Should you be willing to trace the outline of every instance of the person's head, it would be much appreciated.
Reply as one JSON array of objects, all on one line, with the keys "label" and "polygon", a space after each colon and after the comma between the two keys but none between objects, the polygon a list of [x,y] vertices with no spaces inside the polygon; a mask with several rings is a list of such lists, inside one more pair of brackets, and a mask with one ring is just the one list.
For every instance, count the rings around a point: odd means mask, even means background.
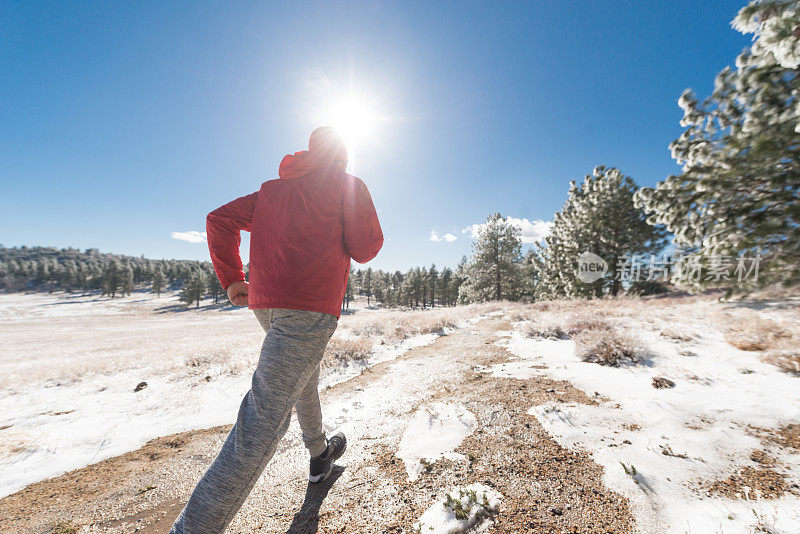
[{"label": "person's head", "polygon": [[341,165],[342,169],[346,168],[348,157],[347,150],[344,142],[339,134],[333,127],[328,126],[324,126],[315,129],[310,135],[308,147],[309,152],[328,155],[331,160]]}]

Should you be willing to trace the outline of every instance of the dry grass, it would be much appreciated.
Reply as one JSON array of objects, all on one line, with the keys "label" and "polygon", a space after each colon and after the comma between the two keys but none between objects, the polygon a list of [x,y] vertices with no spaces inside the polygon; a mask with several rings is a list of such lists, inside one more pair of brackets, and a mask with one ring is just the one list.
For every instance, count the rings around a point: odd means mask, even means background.
[{"label": "dry grass", "polygon": [[560,339],[566,339],[569,337],[561,319],[557,315],[550,313],[544,313],[528,321],[530,322],[523,327],[523,334],[531,338]]},{"label": "dry grass", "polygon": [[764,354],[763,360],[780,368],[785,372],[793,375],[800,376],[800,348],[793,350],[781,350],[769,351]]},{"label": "dry grass", "polygon": [[576,355],[583,361],[596,363],[609,366],[617,366],[635,364],[643,358],[644,348],[638,339],[626,333],[611,329],[589,329],[578,333],[574,338]]},{"label": "dry grass", "polygon": [[795,453],[800,452],[800,423],[792,423],[776,429],[764,428],[748,425],[748,433],[756,437],[767,447],[775,445],[784,448],[794,449],[790,452]]},{"label": "dry grass", "polygon": [[529,322],[522,331],[527,337],[553,339],[568,339],[582,332],[590,330],[608,330],[612,328],[612,324],[603,317],[583,312],[569,312],[565,313],[551,312],[545,312],[530,317]]},{"label": "dry grass", "polygon": [[746,351],[762,351],[781,348],[795,337],[794,332],[773,320],[750,316],[729,326],[725,336],[726,341],[738,349]]},{"label": "dry grass", "polygon": [[352,361],[361,361],[366,359],[370,356],[373,346],[373,342],[367,338],[352,338],[348,339],[336,338],[331,339],[326,348],[322,363],[322,368],[336,367],[344,363]]},{"label": "dry grass", "polygon": [[753,450],[750,455],[750,459],[758,464],[766,466],[775,466],[778,461],[763,450]]},{"label": "dry grass", "polygon": [[631,324],[631,318],[641,313],[641,299],[621,298],[601,300],[572,300],[550,301],[535,303],[517,314],[520,319],[530,321],[523,328],[523,332],[527,337],[553,339],[574,339],[576,355],[584,361],[611,366],[634,364],[641,361],[646,351],[638,338],[624,331],[623,327]]},{"label": "dry grass", "polygon": [[746,351],[761,352],[763,360],[778,367],[788,373],[800,376],[800,323],[787,315],[785,320],[781,321],[754,316],[751,310],[735,310],[735,312],[724,314],[721,319],[725,333],[725,338],[728,343],[741,350]]},{"label": "dry grass", "polygon": [[448,328],[455,328],[464,321],[505,309],[511,303],[488,303],[463,306],[415,310],[380,311],[369,313],[359,313],[341,316],[337,333],[328,344],[322,364],[323,368],[334,367],[350,361],[361,361],[367,359],[377,345],[394,344],[416,335],[435,334],[444,334]]},{"label": "dry grass", "polygon": [[74,534],[78,532],[78,528],[68,522],[58,522],[51,530],[51,534]]},{"label": "dry grass", "polygon": [[673,327],[669,327],[661,330],[660,336],[667,338],[674,341],[683,342],[693,342],[697,340],[697,334],[693,332],[684,329],[680,329]]},{"label": "dry grass", "polygon": [[385,343],[394,343],[416,335],[434,333],[443,333],[445,329],[455,327],[461,322],[494,312],[504,310],[513,304],[505,302],[498,302],[452,307],[436,308],[424,310],[407,310],[387,311],[365,314],[346,315],[341,318],[339,324],[339,330],[349,330],[354,336],[372,338],[379,340]]},{"label": "dry grass", "polygon": [[566,331],[571,337],[587,331],[593,331],[597,330],[602,331],[610,330],[614,327],[611,322],[601,314],[576,313],[568,317],[566,323]]}]

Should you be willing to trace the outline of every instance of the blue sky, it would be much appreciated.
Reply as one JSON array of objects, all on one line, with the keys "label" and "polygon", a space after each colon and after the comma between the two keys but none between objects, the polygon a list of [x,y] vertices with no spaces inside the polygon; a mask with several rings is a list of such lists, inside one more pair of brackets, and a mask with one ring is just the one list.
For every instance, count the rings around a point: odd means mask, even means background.
[{"label": "blue sky", "polygon": [[[422,264],[452,265],[470,250],[471,238],[462,231],[496,211],[514,218],[549,221],[565,200],[569,179],[580,178],[597,165],[617,166],[641,185],[651,185],[677,170],[666,145],[681,133],[677,99],[686,86],[705,96],[712,89],[714,76],[750,42],[728,24],[745,2],[668,1],[425,3],[398,2],[226,3],[0,2],[0,243],[6,246],[29,245],[73,246],[157,258],[208,259],[206,244],[173,239],[172,232],[203,231],[205,213],[275,177],[282,155],[305,148],[308,133],[348,98],[368,111],[368,128],[355,144],[351,170],[369,185],[388,240],[372,266],[400,270]],[[431,242],[431,232],[457,238]]]}]

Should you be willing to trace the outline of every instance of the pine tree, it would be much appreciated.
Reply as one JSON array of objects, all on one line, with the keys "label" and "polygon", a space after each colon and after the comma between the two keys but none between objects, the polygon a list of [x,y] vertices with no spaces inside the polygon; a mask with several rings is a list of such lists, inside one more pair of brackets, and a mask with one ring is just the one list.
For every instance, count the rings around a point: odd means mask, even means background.
[{"label": "pine tree", "polygon": [[796,0],[755,0],[740,10],[732,24],[734,28],[745,34],[754,33],[754,43],[751,48],[750,56],[762,66],[776,64],[788,69],[797,69],[800,65],[800,11]]},{"label": "pine tree", "polygon": [[123,294],[130,296],[133,289],[134,283],[134,274],[133,270],[130,266],[126,265],[120,270],[121,287]]},{"label": "pine tree", "polygon": [[89,279],[89,274],[83,263],[78,263],[76,267],[75,282],[75,287],[85,292],[87,290]]},{"label": "pine tree", "polygon": [[444,267],[439,277],[439,287],[440,303],[444,306],[451,305],[453,302],[450,295],[450,290],[449,290],[453,275],[452,268]]},{"label": "pine tree", "polygon": [[373,290],[372,283],[372,268],[367,268],[362,278],[363,282],[363,291],[367,298],[367,306],[370,307],[370,299],[372,295]]},{"label": "pine tree", "polygon": [[160,298],[160,294],[163,290],[165,281],[163,273],[160,267],[153,272],[151,292],[157,292],[157,298]]},{"label": "pine tree", "polygon": [[[636,195],[637,204],[651,214],[650,221],[664,225],[675,234],[675,242],[686,254],[685,261],[701,268],[676,270],[672,281],[695,289],[711,285],[742,289],[780,282],[790,286],[800,284],[800,174],[800,65],[800,13],[795,2],[774,0],[752,3],[740,11],[733,25],[745,33],[755,33],[757,39],[751,50],[745,50],[736,60],[736,69],[726,68],[718,74],[713,93],[701,103],[689,89],[678,100],[685,114],[680,124],[687,129],[670,146],[674,160],[683,165],[682,174],[670,176],[653,188],[644,188]],[[721,261],[733,263],[739,259],[761,257],[758,280],[740,280],[732,276],[727,281],[697,274]]]},{"label": "pine tree", "polygon": [[[665,229],[647,223],[645,213],[634,206],[633,196],[637,189],[632,179],[623,175],[617,168],[595,167],[592,174],[586,175],[580,186],[573,180],[570,184],[568,198],[560,212],[555,213],[553,225],[544,245],[538,244],[529,258],[532,262],[529,272],[536,277],[535,298],[542,299],[563,297],[617,295],[622,286],[621,277],[617,276],[620,262],[625,255],[654,254],[663,249],[665,242]],[[605,276],[592,283],[584,283],[578,277],[578,258],[584,252],[593,253],[607,262],[608,270]]]},{"label": "pine tree", "polygon": [[181,301],[190,305],[194,302],[196,302],[196,307],[199,307],[200,301],[202,300],[205,290],[205,281],[203,277],[199,272],[189,277],[179,297]]},{"label": "pine tree", "polygon": [[531,249],[526,253],[522,262],[521,270],[522,274],[522,287],[521,300],[527,302],[531,302],[535,300],[535,292],[538,281],[538,271],[537,267],[538,257],[536,249]]},{"label": "pine tree", "polygon": [[466,256],[462,256],[456,269],[451,284],[453,285],[449,290],[452,299],[454,303],[463,303],[467,302],[466,294],[461,289],[467,277],[467,271],[469,263]]},{"label": "pine tree", "polygon": [[432,308],[435,307],[435,298],[438,293],[439,275],[434,263],[433,263],[428,271],[429,296],[430,300],[430,305]]},{"label": "pine tree", "polygon": [[34,282],[37,284],[44,284],[49,281],[50,277],[50,269],[49,262],[44,259],[37,262],[36,271]]},{"label": "pine tree", "polygon": [[473,245],[473,257],[466,269],[466,280],[460,289],[468,302],[478,302],[490,300],[515,299],[519,297],[521,286],[520,262],[521,258],[521,243],[520,230],[502,217],[498,212],[489,217],[477,232],[476,241]]},{"label": "pine tree", "polygon": [[380,284],[376,284],[373,291],[373,295],[375,299],[378,303],[384,304],[386,300],[386,290],[382,283]]},{"label": "pine tree", "polygon": [[350,302],[353,298],[354,294],[354,270],[351,264],[349,268],[349,272],[347,280],[343,302],[343,310],[349,310],[349,306]]},{"label": "pine tree", "polygon": [[207,292],[210,297],[214,299],[214,305],[218,304],[219,297],[225,293],[225,291],[220,283],[218,277],[213,269],[206,273],[206,278],[205,283]]},{"label": "pine tree", "polygon": [[119,266],[116,260],[112,260],[106,264],[103,274],[103,278],[102,283],[103,291],[102,295],[108,295],[112,298],[114,298],[117,290],[121,284],[121,275]]},{"label": "pine tree", "polygon": [[353,274],[353,285],[354,295],[362,295],[364,291],[363,286],[363,281],[364,273],[361,269],[357,270],[351,268],[351,274]]}]

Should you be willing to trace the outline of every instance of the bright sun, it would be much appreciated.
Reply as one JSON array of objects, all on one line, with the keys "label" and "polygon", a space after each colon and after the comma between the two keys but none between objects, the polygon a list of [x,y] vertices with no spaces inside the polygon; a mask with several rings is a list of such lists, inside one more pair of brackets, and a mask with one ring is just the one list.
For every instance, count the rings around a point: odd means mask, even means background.
[{"label": "bright sun", "polygon": [[337,129],[342,136],[351,154],[359,152],[379,135],[379,128],[381,120],[381,116],[375,104],[371,99],[358,95],[351,94],[344,98],[334,99],[322,109],[317,119],[318,125],[329,125]]}]

